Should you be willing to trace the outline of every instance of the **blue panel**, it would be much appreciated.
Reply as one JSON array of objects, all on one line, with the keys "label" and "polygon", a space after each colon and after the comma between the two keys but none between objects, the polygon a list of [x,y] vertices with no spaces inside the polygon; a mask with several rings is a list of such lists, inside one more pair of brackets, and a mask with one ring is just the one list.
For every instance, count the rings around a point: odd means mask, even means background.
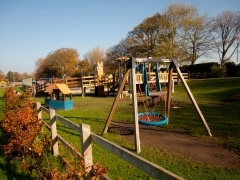
[{"label": "blue panel", "polygon": [[147,73],[146,68],[146,64],[144,61],[143,66],[143,71],[142,75],[143,73],[143,77],[144,91],[146,96],[149,96],[149,90],[148,86]]},{"label": "blue panel", "polygon": [[58,101],[54,100],[56,101],[49,101],[49,106],[51,109],[58,110],[68,110],[73,108],[73,101],[71,100],[62,101]]},{"label": "blue panel", "polygon": [[73,108],[73,101],[71,100],[66,100],[68,101],[64,101],[65,105],[65,110],[68,110]]},{"label": "blue panel", "polygon": [[158,63],[156,63],[155,73],[156,79],[156,84],[158,93],[159,92],[161,91],[161,85],[159,80],[158,67]]},{"label": "blue panel", "polygon": [[49,105],[50,98],[46,98],[44,99],[45,105],[49,106],[47,105]]}]

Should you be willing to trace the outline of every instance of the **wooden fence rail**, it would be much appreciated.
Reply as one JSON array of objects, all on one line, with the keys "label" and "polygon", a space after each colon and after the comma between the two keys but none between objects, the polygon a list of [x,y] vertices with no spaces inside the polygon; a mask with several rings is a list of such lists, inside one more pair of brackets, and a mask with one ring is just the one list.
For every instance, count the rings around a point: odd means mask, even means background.
[{"label": "wooden fence rail", "polygon": [[[125,149],[120,146],[113,143],[109,141],[102,137],[95,134],[90,131],[90,126],[85,124],[78,125],[60,116],[55,114],[55,110],[51,109],[47,109],[38,102],[37,101],[37,106],[38,118],[42,118],[42,111],[48,113],[50,118],[50,126],[45,122],[47,128],[51,131],[52,141],[52,145],[53,153],[55,156],[59,155],[58,145],[58,141],[60,142],[69,149],[71,153],[76,154],[76,152],[72,146],[60,136],[57,133],[57,129],[56,120],[58,120],[79,133],[81,141],[80,148],[81,146],[81,153],[77,152],[78,156],[84,158],[85,166],[85,170],[89,176],[93,164],[92,153],[92,142],[97,144],[114,154],[136,167],[141,170],[153,177],[157,179],[169,180],[172,179],[184,179],[167,170],[162,167],[151,162],[137,155],[132,152]],[[109,179],[106,175],[101,179]]]}]

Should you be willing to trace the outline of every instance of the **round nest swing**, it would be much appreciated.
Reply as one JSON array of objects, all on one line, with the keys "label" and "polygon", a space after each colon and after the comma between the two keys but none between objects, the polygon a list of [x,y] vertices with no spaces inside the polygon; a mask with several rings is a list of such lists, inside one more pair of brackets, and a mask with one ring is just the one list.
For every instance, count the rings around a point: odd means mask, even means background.
[{"label": "round nest swing", "polygon": [[138,120],[140,124],[151,126],[159,126],[166,125],[168,122],[168,118],[164,115],[154,112],[145,112],[143,113],[138,113]]},{"label": "round nest swing", "polygon": [[[167,116],[163,115],[159,113],[154,112],[154,110],[157,104],[156,103],[152,112],[148,112],[146,108],[146,106],[144,100],[143,101],[144,108],[146,112],[138,113],[138,118],[139,124],[141,124],[151,126],[162,126],[167,124],[168,123],[168,119]],[[142,89],[141,91],[140,83],[138,83],[138,88],[141,95],[142,93]],[[142,98],[143,100],[143,96],[142,94]],[[145,77],[147,76],[146,74]],[[166,83],[165,85],[166,88]],[[166,82],[166,78],[165,81]],[[166,102],[165,103],[166,105]]]}]

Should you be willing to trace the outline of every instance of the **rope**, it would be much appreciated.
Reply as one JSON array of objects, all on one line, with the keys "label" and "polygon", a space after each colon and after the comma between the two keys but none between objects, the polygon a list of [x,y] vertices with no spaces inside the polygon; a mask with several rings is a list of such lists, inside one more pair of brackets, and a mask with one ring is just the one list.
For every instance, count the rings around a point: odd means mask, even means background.
[{"label": "rope", "polygon": [[138,84],[138,88],[142,98],[142,100],[144,107],[145,112],[147,112],[147,110],[144,99],[143,97],[144,97],[142,92],[141,89],[140,84]]}]

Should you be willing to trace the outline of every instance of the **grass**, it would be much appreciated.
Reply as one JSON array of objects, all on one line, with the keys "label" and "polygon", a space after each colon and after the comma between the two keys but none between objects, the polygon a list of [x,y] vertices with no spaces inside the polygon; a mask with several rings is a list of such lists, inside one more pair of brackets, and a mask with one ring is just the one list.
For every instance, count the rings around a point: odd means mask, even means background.
[{"label": "grass", "polygon": [[[232,95],[240,93],[240,79],[231,79],[194,80],[188,82],[189,87],[195,98],[210,128],[214,140],[221,142],[223,145],[239,154],[240,154],[240,133],[239,129],[240,123],[240,102],[233,102],[229,100]],[[208,164],[202,164],[185,159],[181,157],[177,157],[167,152],[151,147],[143,147],[139,155],[157,164],[186,179],[240,179],[240,173],[239,169],[222,168],[214,167]],[[115,97],[98,97],[86,95],[83,99],[81,95],[73,95],[74,109],[66,111],[57,111],[56,113],[78,124],[82,123],[91,125],[91,131],[97,134],[101,135]],[[182,84],[175,85],[175,91],[173,94],[173,99],[181,108],[175,109],[171,109],[169,120],[169,124],[165,128],[177,131],[185,131],[194,136],[198,136],[204,138],[208,136],[207,132],[189,98]],[[109,167],[109,171],[108,176],[112,179],[122,178],[123,179],[153,179],[119,158],[113,155],[95,144],[93,144],[93,157],[95,162],[99,162],[105,167]],[[132,103],[129,98],[121,98],[118,104],[112,120],[118,122],[132,122],[132,116],[133,112]],[[69,142],[79,149],[80,139],[78,134],[59,122],[58,122],[58,133]],[[134,152],[134,144],[122,140],[120,136],[116,134],[108,132],[104,137]],[[6,177],[12,173],[7,173],[5,167],[6,167],[4,154],[0,154],[0,164],[2,171],[0,171],[0,177]],[[157,106],[154,111],[164,113],[164,106]],[[3,103],[2,95],[4,94],[0,88],[0,103]],[[139,105],[139,112],[143,112],[146,110]],[[43,98],[36,98],[37,101],[43,102]],[[15,171],[20,174],[27,176],[24,172]],[[47,122],[48,117],[45,114],[44,118]],[[153,108],[147,108],[147,111],[151,111]],[[1,142],[3,137],[0,134]],[[1,114],[3,109],[0,109]],[[14,169],[9,169],[14,171]]]}]

